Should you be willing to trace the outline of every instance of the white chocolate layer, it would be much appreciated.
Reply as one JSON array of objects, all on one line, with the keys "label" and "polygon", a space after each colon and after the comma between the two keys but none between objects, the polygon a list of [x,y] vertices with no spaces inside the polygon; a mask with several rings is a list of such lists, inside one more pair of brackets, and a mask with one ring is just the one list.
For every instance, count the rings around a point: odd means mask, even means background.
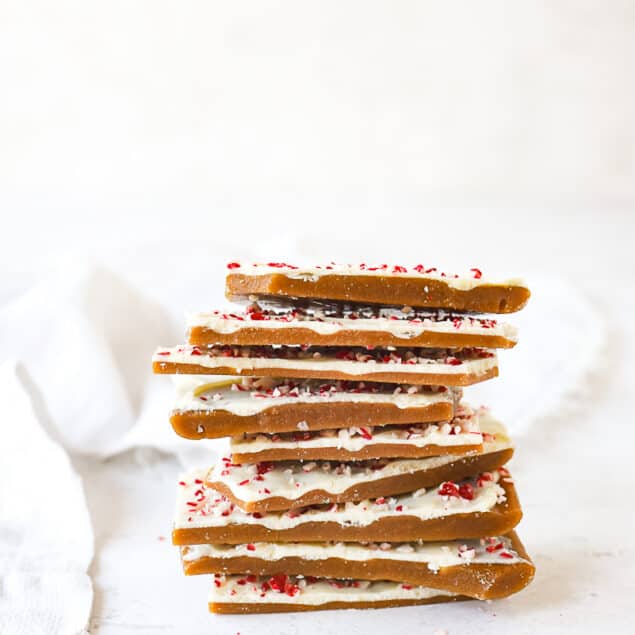
[{"label": "white chocolate layer", "polygon": [[242,511],[223,495],[205,486],[204,481],[207,470],[198,468],[182,476],[177,493],[175,528],[179,529],[213,527],[224,527],[234,525],[259,525],[272,530],[284,530],[294,528],[308,522],[334,522],[344,526],[366,526],[384,518],[414,516],[423,521],[458,514],[484,513],[493,509],[498,503],[505,500],[504,490],[498,483],[499,473],[494,471],[489,481],[480,480],[476,483],[469,482],[473,490],[471,499],[455,496],[444,496],[435,488],[423,493],[419,491],[394,497],[343,503],[327,506],[304,508],[282,512],[272,512],[256,515]]},{"label": "white chocolate layer", "polygon": [[319,371],[333,373],[341,373],[347,376],[355,376],[384,373],[394,373],[402,375],[415,374],[471,375],[479,376],[498,366],[496,353],[487,349],[488,357],[468,358],[456,364],[433,358],[417,357],[412,362],[396,361],[377,361],[373,359],[366,361],[352,361],[323,356],[319,359],[309,358],[255,357],[240,357],[216,356],[205,353],[200,347],[179,346],[170,348],[159,348],[153,357],[153,361],[159,364],[170,363],[186,365],[197,365],[209,369],[228,367],[234,369],[237,374],[246,371],[255,371],[268,368],[280,369],[282,375],[287,370]]},{"label": "white chocolate layer", "polygon": [[487,337],[503,337],[512,341],[517,341],[517,330],[510,324],[463,315],[445,319],[437,319],[432,313],[430,317],[410,318],[396,309],[382,309],[378,317],[364,318],[332,317],[327,316],[316,319],[306,315],[293,315],[289,313],[267,314],[266,319],[253,320],[253,313],[223,313],[219,311],[187,314],[187,327],[203,327],[220,334],[232,334],[247,328],[264,330],[296,328],[308,329],[320,335],[332,335],[344,330],[350,330],[363,332],[380,331],[399,338],[410,339],[429,333],[458,334],[477,335]]},{"label": "white chocolate layer", "polygon": [[[266,466],[267,472],[255,464],[233,465],[227,459],[212,468],[205,479],[209,482],[222,482],[237,499],[248,502],[259,501],[278,496],[294,500],[312,491],[323,490],[332,494],[339,494],[362,483],[371,483],[382,479],[425,471],[443,466],[477,453],[473,451],[462,455],[447,455],[417,459],[399,459],[343,463],[323,461],[295,462],[274,462]],[[487,440],[483,445],[483,454],[496,452],[511,447],[511,443],[503,426],[486,413],[483,427],[487,432]],[[370,467],[374,464],[384,466],[379,469]],[[305,471],[308,466],[313,469]]]},{"label": "white chocolate layer", "polygon": [[174,411],[209,411],[224,410],[238,416],[253,416],[270,408],[291,404],[323,404],[338,403],[391,404],[401,409],[425,407],[441,403],[453,403],[454,396],[452,391],[438,392],[427,391],[418,386],[400,386],[398,392],[377,389],[375,385],[362,384],[363,391],[358,390],[359,383],[355,383],[350,389],[343,389],[347,382],[302,380],[297,381],[271,378],[235,378],[232,384],[216,388],[212,384],[209,391],[199,392],[208,380],[198,375],[175,375],[176,398],[173,407]]},{"label": "white chocolate layer", "polygon": [[479,539],[458,541],[436,542],[380,543],[259,543],[236,545],[226,545],[222,544],[189,546],[180,548],[183,560],[190,562],[205,558],[254,558],[271,561],[294,557],[314,561],[335,558],[349,561],[362,562],[370,560],[388,560],[400,562],[419,563],[436,572],[441,568],[469,564],[485,564],[508,565],[529,561],[522,558],[512,548],[511,539],[502,536]]},{"label": "white chocolate layer", "polygon": [[[234,437],[231,441],[231,453],[249,453],[266,450],[285,449],[334,449],[358,452],[370,446],[384,444],[413,446],[419,448],[430,446],[448,447],[481,444],[482,437],[478,429],[468,432],[451,434],[441,431],[445,428],[436,424],[421,424],[397,428],[393,427],[386,430],[382,427],[374,428],[369,427],[342,429],[325,431],[337,433],[333,436],[326,436],[317,431],[312,438],[295,440],[287,434],[281,433],[282,441],[272,441],[270,435],[257,435],[251,438]],[[372,437],[368,438],[359,433],[358,430],[368,430]]]},{"label": "white chocolate layer", "polygon": [[[395,582],[341,581],[330,581],[322,579],[307,581],[294,575],[288,578],[294,586],[289,586],[287,592],[268,589],[264,592],[261,585],[267,578],[263,577],[252,583],[247,582],[245,576],[222,576],[214,579],[220,584],[212,584],[208,602],[212,603],[263,604],[307,605],[316,606],[333,602],[375,602],[395,600],[424,600],[439,597],[454,597],[458,594],[425,587],[407,585]],[[302,580],[307,585],[302,587],[298,584]]]},{"label": "white chocolate layer", "polygon": [[521,278],[513,278],[501,280],[491,280],[478,276],[475,269],[463,275],[445,273],[432,268],[423,268],[418,272],[413,266],[407,267],[400,267],[403,271],[398,270],[395,266],[383,266],[339,264],[332,263],[327,265],[310,267],[279,266],[273,267],[263,263],[243,264],[236,263],[239,265],[229,270],[228,274],[239,274],[253,276],[276,274],[285,276],[291,279],[300,279],[308,281],[315,281],[322,277],[336,275],[385,277],[404,278],[429,279],[446,283],[450,287],[460,290],[468,290],[481,286],[516,286],[527,287]]}]

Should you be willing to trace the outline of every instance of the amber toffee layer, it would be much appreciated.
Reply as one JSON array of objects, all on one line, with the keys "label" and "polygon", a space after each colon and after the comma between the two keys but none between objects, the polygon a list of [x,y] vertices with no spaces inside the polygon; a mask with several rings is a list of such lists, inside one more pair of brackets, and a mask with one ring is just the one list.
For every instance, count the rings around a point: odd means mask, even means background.
[{"label": "amber toffee layer", "polygon": [[240,299],[251,296],[278,298],[306,298],[314,300],[330,300],[350,303],[386,305],[386,299],[390,297],[390,305],[410,306],[419,308],[436,308],[483,313],[511,313],[522,309],[531,295],[525,286],[481,285],[468,290],[458,289],[441,280],[421,276],[411,277],[352,275],[325,275],[313,280],[293,278],[277,273],[252,276],[239,273],[229,273],[226,278],[226,296],[230,299]]},{"label": "amber toffee layer", "polygon": [[374,602],[330,602],[318,605],[259,603],[252,604],[244,603],[231,603],[209,602],[208,607],[210,612],[220,614],[255,614],[291,612],[301,612],[355,608],[356,609],[372,609],[410,606],[442,603],[469,600],[473,598],[455,596],[441,596],[420,600],[386,600]]},{"label": "amber toffee layer", "polygon": [[316,370],[300,368],[280,368],[275,366],[275,360],[272,360],[272,365],[266,368],[248,369],[237,369],[231,366],[209,367],[197,364],[157,361],[153,361],[153,373],[158,374],[223,375],[244,376],[281,377],[304,379],[312,379],[345,380],[411,384],[422,385],[464,386],[481,382],[498,376],[498,367],[493,367],[479,374],[467,373],[459,374],[401,372],[378,372],[350,375],[342,372],[330,370]]},{"label": "amber toffee layer", "polygon": [[220,481],[206,480],[206,484],[229,498],[236,506],[249,513],[257,512],[263,513],[293,509],[310,505],[364,500],[396,495],[436,486],[445,481],[460,481],[466,478],[475,476],[483,472],[490,472],[504,465],[512,457],[513,448],[507,448],[496,452],[458,457],[453,462],[434,468],[389,477],[358,484],[338,494],[333,494],[321,489],[313,490],[296,499],[289,499],[276,495],[257,501],[244,501],[236,497],[230,488]]},{"label": "amber toffee layer", "polygon": [[332,334],[321,334],[305,327],[290,327],[270,328],[244,327],[232,333],[220,333],[207,327],[196,326],[189,328],[188,343],[194,345],[287,345],[342,346],[347,347],[356,346],[381,348],[390,346],[397,347],[459,348],[477,347],[488,348],[513,348],[516,342],[503,336],[460,333],[425,332],[420,335],[408,338],[400,337],[379,329],[375,331],[365,330],[344,329]]},{"label": "amber toffee layer", "polygon": [[346,526],[336,522],[308,522],[286,529],[272,530],[260,524],[230,524],[222,526],[175,528],[172,533],[173,545],[214,544],[218,543],[239,544],[254,542],[324,542],[332,541],[353,542],[407,542],[419,540],[438,541],[474,538],[506,534],[515,528],[523,515],[513,483],[503,481],[499,484],[505,489],[506,501],[498,504],[491,511],[472,513],[456,514],[425,520],[409,515],[385,517],[364,526]]},{"label": "amber toffee layer", "polygon": [[244,433],[272,433],[298,431],[298,422],[306,422],[308,430],[319,430],[333,428],[345,428],[363,425],[376,426],[380,425],[437,422],[451,420],[453,413],[452,403],[437,403],[426,406],[407,408],[400,408],[391,403],[375,404],[343,402],[333,403],[326,402],[315,404],[306,403],[274,405],[254,415],[245,416],[237,415],[226,410],[201,410],[173,411],[169,417],[176,434],[189,439],[216,438],[240,435]]},{"label": "amber toffee layer", "polygon": [[405,560],[379,558],[362,561],[328,558],[321,560],[307,560],[296,557],[288,557],[273,561],[249,557],[220,558],[205,557],[190,561],[183,559],[182,563],[185,575],[212,574],[251,574],[268,576],[283,572],[289,575],[299,575],[338,579],[385,580],[406,583],[415,586],[422,586],[464,595],[475,599],[488,600],[498,599],[512,595],[527,586],[533,579],[535,568],[517,534],[512,531],[508,535],[512,543],[512,549],[525,561],[511,564],[499,563],[471,563],[442,567],[438,571],[429,569],[424,563]]}]

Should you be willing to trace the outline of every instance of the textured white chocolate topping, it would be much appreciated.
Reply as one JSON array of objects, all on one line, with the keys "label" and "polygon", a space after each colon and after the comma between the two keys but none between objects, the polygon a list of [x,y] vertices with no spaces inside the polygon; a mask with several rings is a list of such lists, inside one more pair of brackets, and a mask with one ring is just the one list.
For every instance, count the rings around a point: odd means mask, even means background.
[{"label": "textured white chocolate topping", "polygon": [[477,539],[441,542],[373,543],[257,543],[236,545],[214,544],[181,547],[182,559],[189,562],[207,558],[254,558],[271,561],[294,557],[306,560],[323,560],[331,558],[359,562],[373,559],[425,564],[429,570],[436,571],[445,567],[469,564],[485,564],[508,565],[528,561],[522,558],[512,548],[511,540],[504,536]]},{"label": "textured white chocolate topping", "polygon": [[[366,461],[340,462],[334,461],[276,462],[236,465],[227,457],[209,471],[206,480],[211,483],[223,483],[237,499],[248,502],[262,501],[274,497],[283,497],[289,500],[295,500],[312,491],[323,490],[331,494],[338,494],[363,483],[371,483],[384,479],[434,469],[477,453],[474,451],[459,455],[448,455],[415,459],[381,459]],[[503,426],[485,413],[486,440],[483,444],[483,453],[493,453],[512,446]]]},{"label": "textured white chocolate topping", "polygon": [[447,495],[443,486],[423,492],[419,491],[394,497],[301,508],[282,512],[256,513],[247,513],[235,506],[228,498],[216,491],[207,487],[204,482],[207,470],[198,468],[189,472],[179,480],[175,521],[175,527],[179,529],[229,526],[234,525],[259,525],[274,530],[290,529],[308,522],[335,522],[345,526],[366,526],[384,518],[406,516],[414,516],[421,520],[426,520],[460,514],[482,513],[492,510],[497,504],[505,500],[504,489],[498,484],[499,472],[488,473],[475,481],[467,480],[461,484],[448,486],[453,494]]},{"label": "textured white chocolate topping", "polygon": [[453,597],[457,594],[431,588],[384,581],[374,582],[355,580],[331,580],[281,575],[270,578],[251,576],[215,576],[209,597],[209,603],[272,604],[305,605],[317,606],[333,602],[363,603],[396,600],[424,600],[438,597],[442,598]]},{"label": "textured white chocolate topping", "polygon": [[426,407],[441,403],[452,404],[454,399],[453,392],[445,389],[435,391],[419,386],[397,386],[389,384],[372,384],[361,382],[297,380],[243,377],[223,382],[207,383],[206,379],[196,375],[175,375],[176,399],[173,407],[175,411],[224,410],[238,416],[253,416],[270,408],[293,404],[322,404],[339,403],[392,404],[401,409]]},{"label": "textured white chocolate topping", "polygon": [[514,278],[496,281],[483,278],[479,269],[474,268],[464,274],[449,274],[432,267],[425,267],[421,265],[406,266],[396,265],[359,265],[330,263],[322,266],[304,267],[298,267],[284,263],[256,263],[250,264],[230,263],[228,275],[239,274],[251,276],[268,275],[274,274],[283,275],[291,279],[300,279],[308,281],[315,281],[322,277],[334,275],[341,276],[366,276],[404,278],[429,279],[446,283],[450,287],[460,290],[468,290],[481,286],[527,287],[521,278]]},{"label": "textured white chocolate topping", "polygon": [[304,328],[321,335],[331,335],[344,330],[367,332],[374,331],[382,331],[398,338],[409,339],[428,333],[459,334],[479,335],[485,337],[503,337],[512,341],[517,341],[517,331],[512,325],[478,317],[441,312],[413,312],[407,315],[398,309],[382,308],[370,317],[357,317],[357,313],[348,312],[336,317],[327,315],[319,316],[294,310],[280,311],[249,311],[237,313],[226,313],[218,311],[188,314],[187,319],[188,327],[203,327],[220,334],[232,334],[244,329],[258,329],[265,330],[289,328]]},{"label": "textured white chocolate topping", "polygon": [[[406,445],[411,447],[424,448],[430,446],[447,447],[469,445],[480,445],[482,438],[478,429],[468,432],[455,432],[457,426],[450,423],[439,424],[428,424],[372,427],[368,426],[338,429],[334,430],[330,429],[308,433],[281,433],[274,435],[249,435],[231,438],[231,452],[240,454],[279,449],[334,449],[357,452],[374,445]],[[452,432],[445,432],[446,428],[450,428]]]},{"label": "textured white chocolate topping", "polygon": [[377,426],[361,426],[348,428],[302,431],[301,421],[297,432],[268,434],[246,434],[232,438],[230,442],[231,452],[241,454],[280,449],[291,450],[321,449],[328,448],[357,452],[367,447],[380,444],[405,445],[421,448],[428,446],[440,446],[445,447],[481,444],[482,438],[479,423],[479,414],[462,403],[457,409],[454,420],[448,422]]},{"label": "textured white chocolate topping", "polygon": [[[246,370],[255,371],[260,369],[273,368],[283,371],[292,369],[341,373],[350,376],[364,375],[378,373],[468,375],[479,376],[498,366],[496,353],[488,349],[466,349],[453,355],[448,352],[431,349],[417,349],[397,352],[386,350],[383,359],[378,355],[384,351],[366,351],[362,353],[350,348],[352,359],[337,358],[334,352],[330,355],[323,354],[324,347],[311,347],[307,350],[299,347],[202,347],[182,345],[170,348],[159,348],[152,358],[159,364],[170,363],[202,366],[209,369],[228,367],[234,369],[237,375]],[[235,353],[225,356],[224,351]],[[313,348],[319,348],[312,354]],[[358,354],[365,356],[359,359]]]}]

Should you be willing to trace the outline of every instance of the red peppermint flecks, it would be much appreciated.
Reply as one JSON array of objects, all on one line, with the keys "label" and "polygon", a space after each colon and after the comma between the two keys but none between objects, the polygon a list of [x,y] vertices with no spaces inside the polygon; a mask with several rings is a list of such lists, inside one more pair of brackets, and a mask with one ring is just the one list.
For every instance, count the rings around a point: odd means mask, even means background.
[{"label": "red peppermint flecks", "polygon": [[470,500],[474,499],[474,490],[473,486],[469,483],[463,483],[459,488],[459,494],[463,499]]},{"label": "red peppermint flecks", "polygon": [[455,497],[460,497],[459,488],[454,482],[449,481],[441,484],[437,493],[442,496]]},{"label": "red peppermint flecks", "polygon": [[240,268],[240,264],[237,262],[231,262],[227,264],[227,268],[231,270],[232,269]]},{"label": "red peppermint flecks", "polygon": [[278,574],[271,577],[268,581],[268,586],[275,591],[282,592],[284,591],[285,586],[287,582],[287,576],[283,574]]},{"label": "red peppermint flecks", "polygon": [[255,545],[251,543],[250,543],[246,545],[246,549],[250,551],[255,551],[256,549]]},{"label": "red peppermint flecks", "polygon": [[472,268],[469,270],[473,273],[473,277],[476,279],[478,279],[482,278],[482,273],[480,269],[476,268]]}]

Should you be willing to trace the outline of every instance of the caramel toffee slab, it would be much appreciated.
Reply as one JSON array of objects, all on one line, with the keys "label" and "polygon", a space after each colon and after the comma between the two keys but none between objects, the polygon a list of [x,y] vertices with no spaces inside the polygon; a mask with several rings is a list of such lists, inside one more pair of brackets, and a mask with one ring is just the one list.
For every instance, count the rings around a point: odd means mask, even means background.
[{"label": "caramel toffee slab", "polygon": [[449,422],[378,426],[358,425],[346,428],[318,430],[297,430],[293,432],[268,434],[262,433],[233,437],[230,443],[233,464],[254,463],[263,461],[304,460],[355,461],[384,458],[420,458],[450,454],[460,454],[481,451],[483,439],[479,421],[484,416],[486,422],[490,419],[487,412],[474,411],[465,404],[459,404],[455,409],[455,417]]},{"label": "caramel toffee slab", "polygon": [[234,463],[244,463],[264,461],[301,460],[356,461],[385,458],[420,458],[450,454],[460,454],[481,449],[482,437],[477,424],[472,431],[467,431],[453,421],[436,424],[417,424],[375,427],[367,426],[312,431],[269,434],[249,434],[233,438],[231,442]]},{"label": "caramel toffee slab", "polygon": [[253,296],[271,298],[304,298],[366,304],[388,304],[401,306],[438,308],[485,313],[510,313],[522,309],[531,295],[524,282],[518,279],[493,281],[483,278],[479,269],[473,269],[466,275],[446,274],[433,268],[420,265],[409,267],[381,265],[377,267],[362,265],[331,265],[301,268],[283,263],[253,264],[229,263],[226,284],[226,296],[230,299],[239,299]]},{"label": "caramel toffee slab", "polygon": [[248,574],[262,576],[272,576],[282,571],[288,574],[340,579],[344,578],[393,581],[452,592],[482,600],[499,599],[517,592],[529,584],[536,570],[514,531],[507,535],[465,541],[392,543],[252,543],[240,545],[200,545],[181,547],[181,554],[185,575],[204,574],[216,574],[216,579],[227,574]]},{"label": "caramel toffee slab", "polygon": [[225,496],[205,485],[206,470],[194,470],[183,477],[179,483],[173,541],[177,545],[218,543],[237,544],[254,542],[325,541],[374,541],[397,542],[419,540],[448,540],[472,538],[508,533],[520,522],[521,511],[512,480],[504,467],[458,483],[448,481],[435,488],[388,498],[384,497],[354,502],[328,504],[268,513],[244,512]]},{"label": "caramel toffee slab", "polygon": [[403,310],[392,308],[317,308],[310,310],[299,308],[281,308],[269,309],[253,304],[246,311],[229,313],[220,311],[189,314],[188,323],[189,343],[193,345],[300,345],[343,346],[463,348],[467,347],[510,348],[518,341],[515,328],[508,324],[500,323],[493,319],[441,311]]},{"label": "caramel toffee slab", "polygon": [[453,417],[453,403],[460,395],[460,391],[452,391],[442,387],[405,386],[364,382],[303,380],[245,377],[207,383],[203,376],[175,376],[176,398],[169,420],[177,434],[190,439],[211,438],[240,435],[244,433],[306,431],[362,425],[447,421]]},{"label": "caramel toffee slab", "polygon": [[489,349],[472,348],[455,351],[443,349],[364,349],[329,347],[222,346],[206,347],[183,345],[178,347],[160,349],[153,355],[153,368],[155,373],[166,374],[205,374],[262,376],[388,382],[431,385],[462,386],[480,382],[498,375],[497,354]]},{"label": "caramel toffee slab", "polygon": [[450,592],[392,582],[373,582],[347,579],[337,580],[277,574],[271,577],[243,576],[224,576],[214,578],[209,597],[209,610],[214,613],[236,613],[241,614],[310,611],[355,608],[383,608],[436,603],[470,599]]},{"label": "caramel toffee slab", "polygon": [[513,453],[512,445],[502,425],[488,417],[484,426],[488,431],[483,446],[460,455],[447,455],[420,459],[394,460],[384,459],[348,462],[314,461],[262,462],[254,464],[236,464],[233,457],[226,457],[209,471],[205,480],[207,486],[223,494],[245,512],[269,512],[329,503],[340,503],[401,494],[437,485],[444,481],[459,481],[472,475],[491,471],[504,465]]}]

